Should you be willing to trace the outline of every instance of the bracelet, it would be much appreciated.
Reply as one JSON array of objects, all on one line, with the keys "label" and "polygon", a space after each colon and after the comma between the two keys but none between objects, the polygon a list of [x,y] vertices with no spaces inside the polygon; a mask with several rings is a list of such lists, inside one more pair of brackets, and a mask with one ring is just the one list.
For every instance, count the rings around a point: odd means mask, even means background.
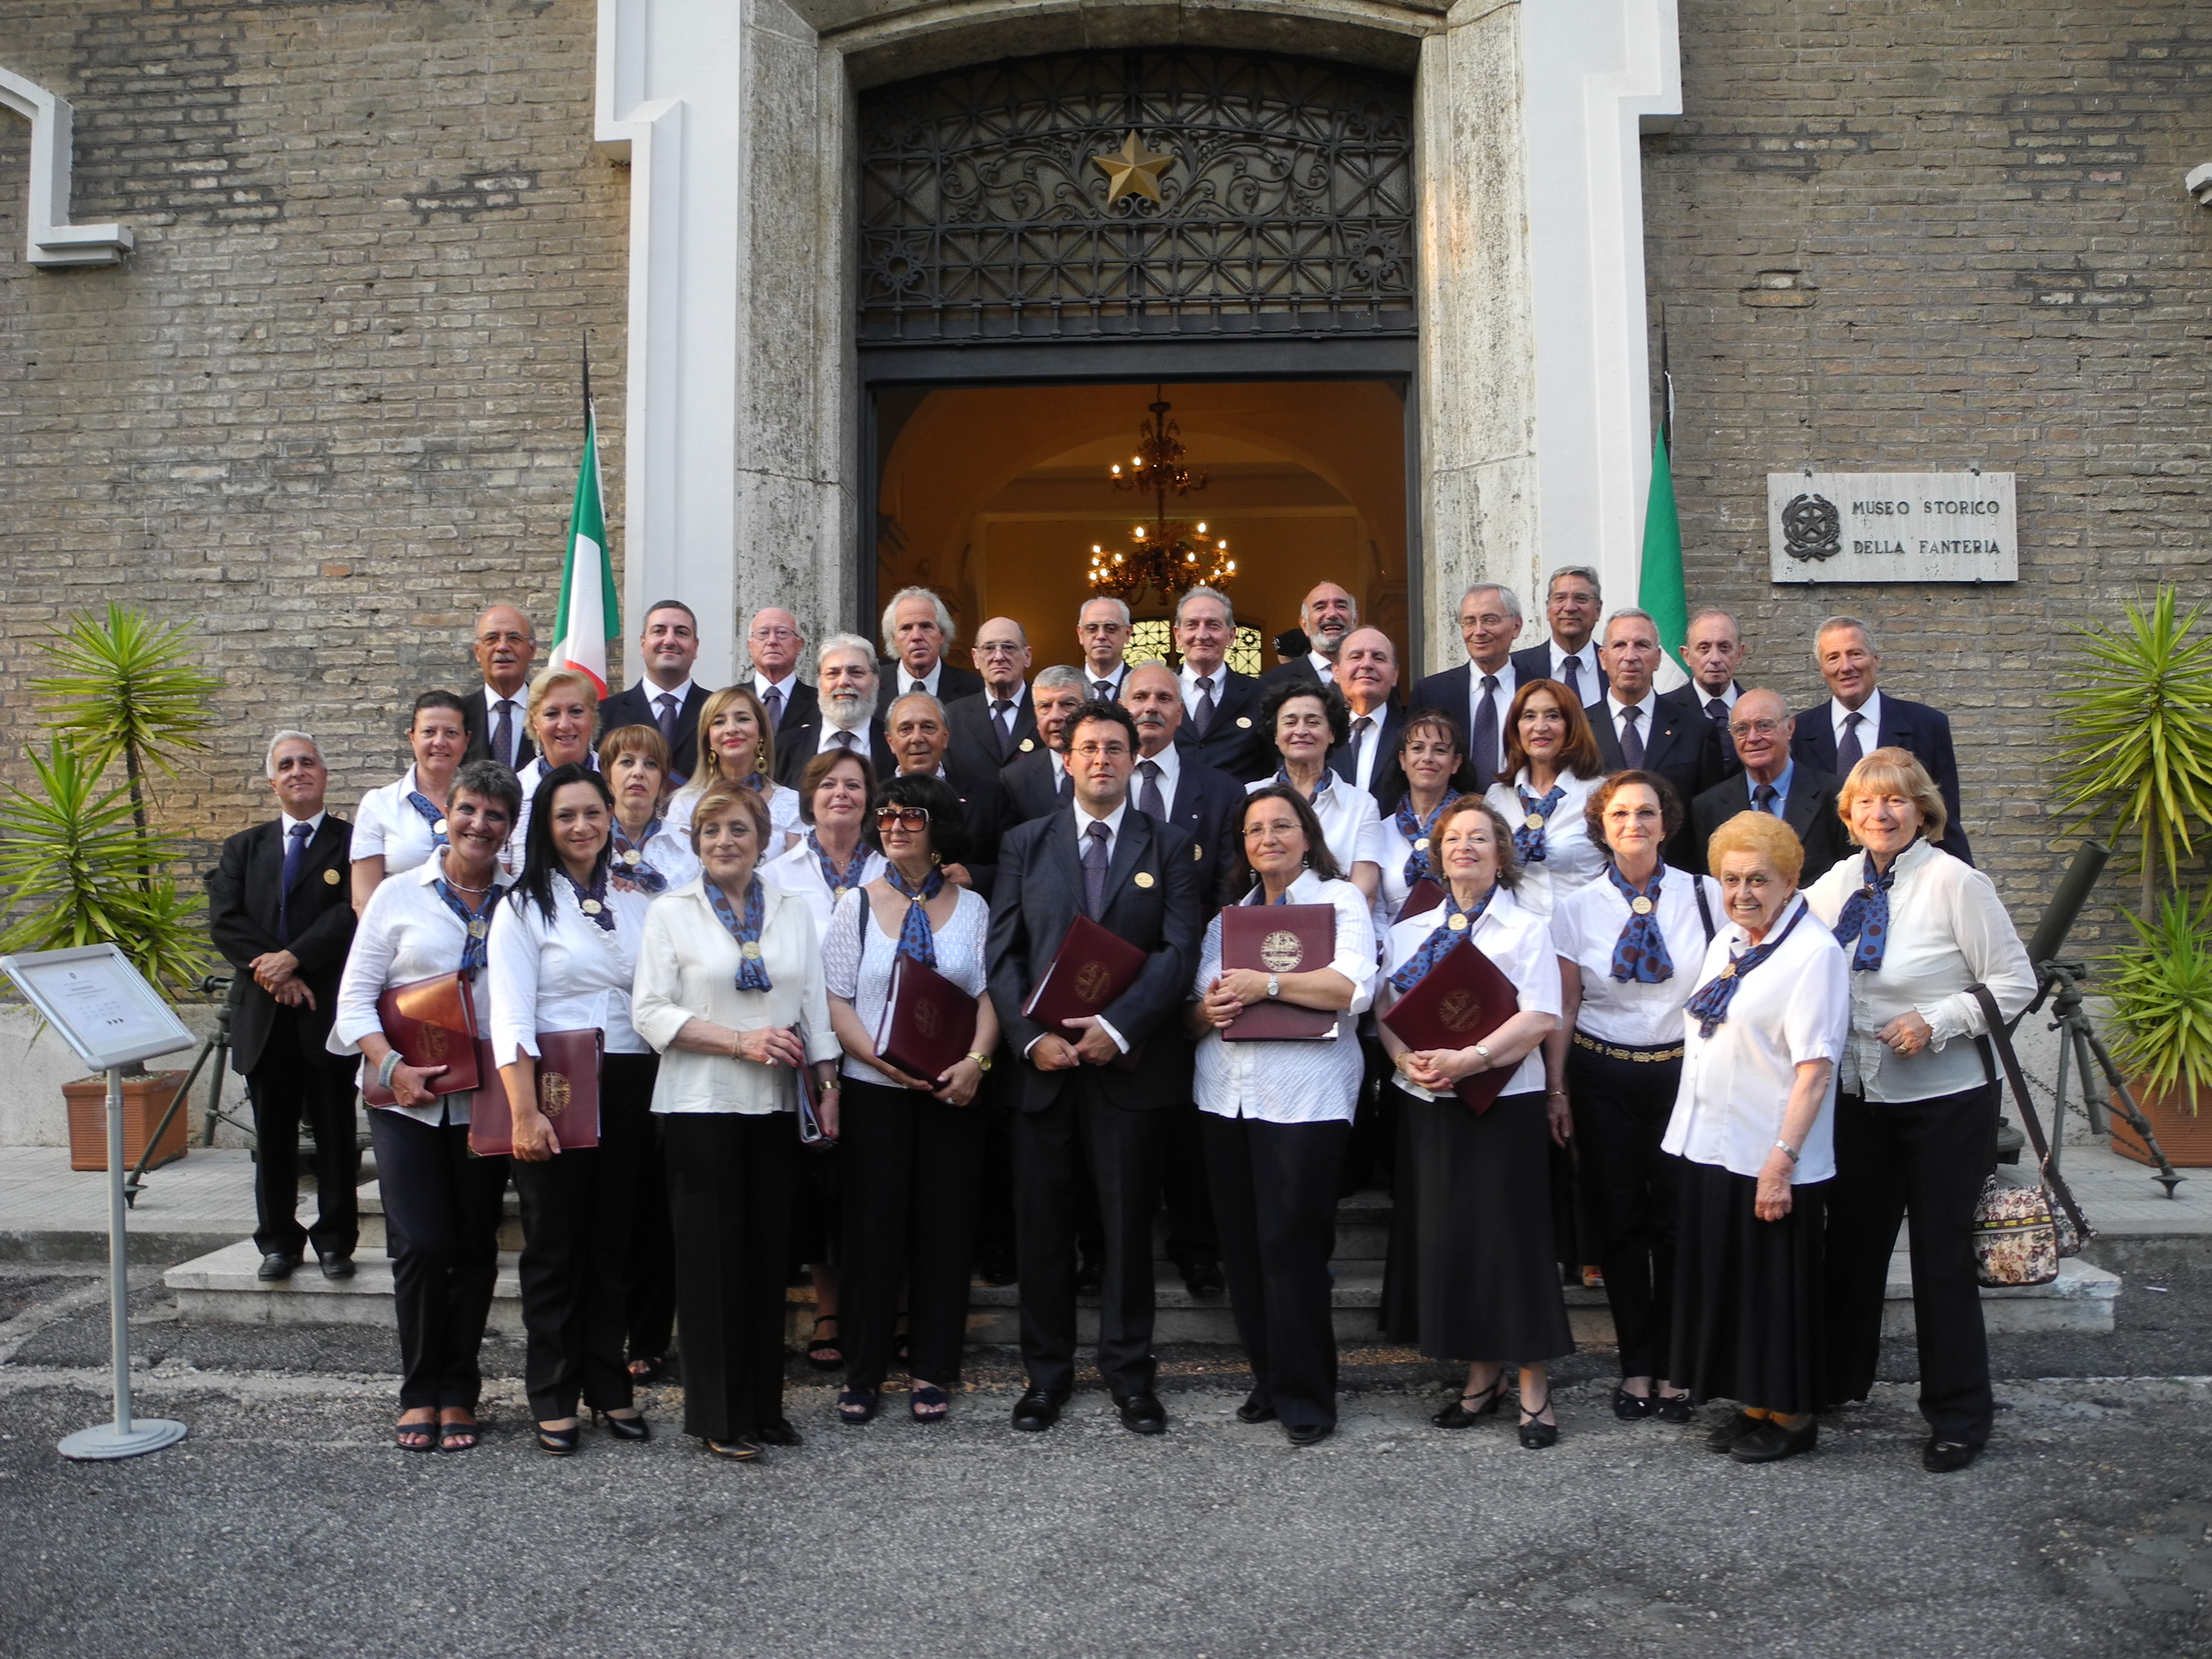
[{"label": "bracelet", "polygon": [[1780,1150],[1787,1156],[1793,1166],[1798,1165],[1800,1159],[1799,1149],[1791,1147],[1786,1141],[1778,1139],[1774,1144],[1775,1148]]},{"label": "bracelet", "polygon": [[388,1050],[385,1058],[379,1065],[377,1080],[380,1089],[389,1091],[396,1071],[403,1062],[399,1051],[395,1048]]},{"label": "bracelet", "polygon": [[1547,1091],[1547,1098],[1570,1098],[1568,1092],[1565,1090],[1554,1089]]}]

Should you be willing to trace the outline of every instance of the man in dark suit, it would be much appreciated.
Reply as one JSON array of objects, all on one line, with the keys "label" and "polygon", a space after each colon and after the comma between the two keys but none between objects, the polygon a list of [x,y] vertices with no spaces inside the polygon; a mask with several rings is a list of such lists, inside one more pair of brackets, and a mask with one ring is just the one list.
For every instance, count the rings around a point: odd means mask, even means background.
[{"label": "man in dark suit", "polygon": [[696,614],[682,601],[666,599],[647,611],[639,641],[645,674],[635,685],[611,695],[599,705],[599,734],[633,724],[655,726],[669,745],[673,774],[687,780],[697,769],[697,718],[709,694],[691,678],[699,646]]},{"label": "man in dark suit", "polygon": [[1380,629],[1362,627],[1347,634],[1340,643],[1337,660],[1337,683],[1345,694],[1352,717],[1349,738],[1331,753],[1328,764],[1340,778],[1371,793],[1382,811],[1386,791],[1394,788],[1401,795],[1405,787],[1397,755],[1406,714],[1394,700],[1399,673],[1393,643]]},{"label": "man in dark suit", "polygon": [[1869,626],[1856,617],[1837,616],[1825,620],[1816,631],[1814,659],[1832,693],[1829,702],[1797,713],[1791,750],[1796,757],[1843,780],[1863,757],[1879,746],[1903,747],[1917,757],[1936,783],[1947,808],[1948,827],[1938,846],[1966,863],[1972,862],[1960,812],[1958,774],[1948,716],[1932,707],[1885,695],[1877,689],[1880,654]]},{"label": "man in dark suit", "polygon": [[1779,694],[1760,688],[1740,693],[1731,719],[1742,767],[1688,804],[1697,871],[1707,870],[1704,852],[1712,835],[1724,822],[1747,810],[1766,811],[1782,817],[1798,836],[1805,852],[1799,886],[1807,886],[1852,851],[1837,809],[1838,779],[1791,757],[1792,721]]},{"label": "man in dark suit", "polygon": [[1588,706],[1595,706],[1610,688],[1609,673],[1592,636],[1601,611],[1601,589],[1596,572],[1592,568],[1570,565],[1553,570],[1547,584],[1546,616],[1551,636],[1543,643],[1514,653],[1512,664],[1520,680],[1547,678],[1565,685]]},{"label": "man in dark suit", "polygon": [[1421,680],[1409,707],[1415,712],[1435,708],[1455,717],[1465,736],[1471,789],[1486,791],[1500,774],[1512,702],[1520,682],[1519,660],[1510,648],[1522,625],[1522,603],[1512,589],[1498,584],[1480,582],[1468,588],[1459,602],[1457,621],[1468,661]]},{"label": "man in dark suit", "polygon": [[1218,770],[1243,783],[1270,775],[1277,763],[1272,748],[1257,728],[1261,682],[1228,668],[1225,658],[1237,634],[1233,610],[1227,597],[1212,587],[1198,586],[1188,590],[1178,602],[1175,619],[1175,642],[1182,659],[1179,678],[1185,716],[1174,738],[1182,757]]},{"label": "man in dark suit", "polygon": [[896,593],[882,612],[881,631],[887,656],[882,664],[877,713],[884,713],[894,697],[921,690],[944,703],[976,693],[984,688],[981,676],[944,659],[955,638],[955,624],[948,609],[933,590],[912,586]]},{"label": "man in dark suit", "polygon": [[1133,631],[1132,614],[1126,601],[1108,595],[1089,599],[1079,607],[1078,631],[1086,698],[1110,702],[1117,699],[1128,667],[1126,653]]},{"label": "man in dark suit", "polygon": [[1031,690],[1038,729],[1033,745],[1003,769],[1000,776],[1006,803],[1006,822],[1009,827],[1045,817],[1064,807],[1073,796],[1064,760],[1067,721],[1085,700],[1086,678],[1079,668],[1060,665],[1038,673]]},{"label": "man in dark suit", "polygon": [[886,714],[886,736],[900,775],[933,776],[948,784],[962,801],[966,847],[962,860],[945,866],[948,878],[972,889],[988,902],[991,896],[998,848],[1006,809],[996,767],[972,769],[955,764],[949,757],[950,736],[942,707],[925,694],[908,694],[894,700]]},{"label": "man in dark suit", "polygon": [[815,690],[798,676],[805,641],[794,617],[787,610],[765,606],[754,613],[746,637],[753,689],[769,714],[780,754],[787,723],[800,723],[809,731],[819,730],[818,704]]},{"label": "man in dark suit", "polygon": [[1712,722],[1720,734],[1720,752],[1724,775],[1732,776],[1742,769],[1729,734],[1730,712],[1743,690],[1736,678],[1749,653],[1735,619],[1727,611],[1708,608],[1689,619],[1682,654],[1692,677],[1689,684],[1662,695],[1663,699],[1699,710]]},{"label": "man in dark suit", "polygon": [[[314,739],[301,732],[283,731],[270,744],[264,767],[280,807],[280,817],[230,836],[207,881],[210,934],[235,973],[231,1030],[233,1066],[246,1079],[257,1137],[255,1243],[264,1255],[258,1275],[265,1280],[289,1278],[311,1241],[325,1277],[350,1278],[358,1231],[354,1060],[325,1052],[339,981],[356,923],[349,885],[350,825],[325,811],[327,773]],[[299,1131],[303,1117],[314,1137],[318,1214],[313,1228],[303,1231],[297,1221]]]},{"label": "man in dark suit", "polygon": [[885,738],[883,721],[875,714],[878,695],[875,656],[868,641],[855,635],[841,633],[826,637],[817,652],[817,707],[809,711],[793,710],[776,736],[775,779],[788,787],[798,788],[807,764],[820,752],[842,748],[868,757],[878,782],[892,775],[897,767]]},{"label": "man in dark suit", "polygon": [[[1588,712],[1607,772],[1629,768],[1651,771],[1667,779],[1686,805],[1721,780],[1717,735],[1702,713],[1660,699],[1652,690],[1651,679],[1662,657],[1656,622],[1643,610],[1625,608],[1613,613],[1607,625],[1602,652],[1608,678],[1606,698]],[[1691,826],[1686,820],[1662,851],[1666,861],[1680,868],[1692,868]]]},{"label": "man in dark suit", "polygon": [[526,617],[516,607],[502,605],[490,607],[477,620],[471,648],[482,676],[482,684],[462,694],[463,721],[468,741],[464,760],[493,758],[517,771],[535,757],[537,750],[527,730],[527,686],[536,648],[534,631]]},{"label": "man in dark suit", "polygon": [[1261,677],[1263,686],[1270,686],[1288,678],[1316,685],[1334,683],[1337,654],[1344,637],[1358,625],[1357,602],[1347,590],[1332,582],[1322,582],[1311,589],[1302,602],[1299,613],[1301,627],[1309,638],[1307,654],[1283,662]]},{"label": "man in dark suit", "polygon": [[969,771],[996,770],[1036,748],[1036,718],[1025,680],[1033,658],[1024,629],[1012,619],[994,617],[979,627],[970,653],[983,680],[983,690],[945,705],[953,761]]},{"label": "man in dark suit", "polygon": [[[1188,1097],[1193,1058],[1178,1022],[1196,964],[1205,916],[1190,836],[1133,809],[1128,793],[1139,748],[1133,720],[1118,705],[1089,702],[1069,722],[1068,757],[1075,788],[1073,805],[1012,830],[1004,840],[988,945],[990,994],[1017,1061],[1015,1142],[1022,1347],[1029,1387],[1012,1411],[1012,1427],[1035,1432],[1051,1427],[1074,1385],[1077,1194],[1087,1177],[1097,1202],[1104,1243],[1097,1362],[1127,1429],[1145,1435],[1164,1431],[1167,1416],[1154,1390],[1152,1217],[1158,1187],[1165,1108]],[[1079,915],[1145,952],[1146,960],[1134,981],[1098,1014],[1048,1030],[1021,1012]]]}]

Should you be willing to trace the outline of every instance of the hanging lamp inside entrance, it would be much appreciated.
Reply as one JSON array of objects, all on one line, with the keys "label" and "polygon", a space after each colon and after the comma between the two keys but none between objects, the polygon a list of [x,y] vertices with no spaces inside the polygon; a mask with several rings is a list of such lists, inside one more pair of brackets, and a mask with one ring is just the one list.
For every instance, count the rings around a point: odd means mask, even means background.
[{"label": "hanging lamp inside entrance", "polygon": [[1109,471],[1115,489],[1152,494],[1155,501],[1155,521],[1133,526],[1127,547],[1109,552],[1094,543],[1087,576],[1093,592],[1132,602],[1149,592],[1168,605],[1196,584],[1224,589],[1234,580],[1237,568],[1225,539],[1210,534],[1205,521],[1192,523],[1168,517],[1168,501],[1206,489],[1208,479],[1183,465],[1185,451],[1162,387],[1156,387],[1156,398],[1127,471],[1117,462]]}]

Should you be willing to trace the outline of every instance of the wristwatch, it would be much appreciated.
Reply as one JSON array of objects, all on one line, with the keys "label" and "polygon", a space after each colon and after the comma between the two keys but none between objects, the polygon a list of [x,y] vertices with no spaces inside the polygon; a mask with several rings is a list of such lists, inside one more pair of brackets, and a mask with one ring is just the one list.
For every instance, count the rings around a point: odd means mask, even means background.
[{"label": "wristwatch", "polygon": [[1271,973],[1267,978],[1266,995],[1270,1000],[1279,999],[1280,988],[1279,975]]},{"label": "wristwatch", "polygon": [[1480,1060],[1486,1069],[1492,1062],[1492,1056],[1486,1045],[1479,1043],[1474,1046],[1474,1052]]},{"label": "wristwatch", "polygon": [[988,1054],[970,1051],[965,1057],[976,1062],[981,1072],[987,1073],[993,1068],[993,1059]]},{"label": "wristwatch", "polygon": [[1774,1147],[1784,1152],[1794,1167],[1800,1162],[1800,1153],[1798,1149],[1790,1146],[1784,1140],[1778,1139],[1774,1142]]}]

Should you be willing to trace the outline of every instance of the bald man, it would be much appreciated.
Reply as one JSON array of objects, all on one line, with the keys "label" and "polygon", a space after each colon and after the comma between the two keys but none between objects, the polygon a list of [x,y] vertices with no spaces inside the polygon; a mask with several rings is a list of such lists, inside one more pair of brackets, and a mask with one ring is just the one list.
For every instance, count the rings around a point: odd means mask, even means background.
[{"label": "bald man", "polygon": [[1712,834],[1729,819],[1747,810],[1764,811],[1781,817],[1797,834],[1805,851],[1799,886],[1805,887],[1850,853],[1850,842],[1836,809],[1839,779],[1791,755],[1795,722],[1780,695],[1771,690],[1758,688],[1739,692],[1729,714],[1729,732],[1743,769],[1699,795],[1688,805],[1697,871],[1706,867],[1703,852]]},{"label": "bald man", "polygon": [[526,731],[527,684],[537,647],[532,624],[520,610],[509,605],[491,605],[476,620],[470,647],[481,675],[481,684],[462,695],[464,724],[468,741],[465,759],[492,758],[518,771],[538,753]]},{"label": "bald man", "polygon": [[1034,655],[1020,623],[1003,617],[988,619],[977,630],[969,654],[984,683],[982,690],[945,704],[953,762],[970,772],[994,771],[1038,748],[1036,710],[1027,682]]},{"label": "bald man", "polygon": [[1358,626],[1358,604],[1346,589],[1326,580],[1310,590],[1300,605],[1299,622],[1310,643],[1307,655],[1279,665],[1261,677],[1263,685],[1290,678],[1316,685],[1334,683],[1339,651],[1345,638]]}]

